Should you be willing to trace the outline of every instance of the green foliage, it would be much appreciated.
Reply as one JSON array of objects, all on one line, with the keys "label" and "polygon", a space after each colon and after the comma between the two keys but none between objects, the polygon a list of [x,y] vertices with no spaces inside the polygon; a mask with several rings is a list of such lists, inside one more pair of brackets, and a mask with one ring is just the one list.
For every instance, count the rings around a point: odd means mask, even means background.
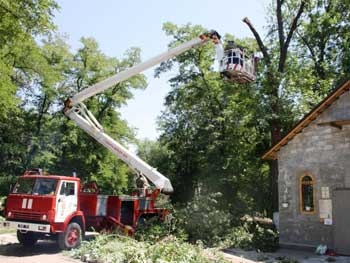
[{"label": "green foliage", "polygon": [[328,82],[343,78],[346,74],[347,69],[341,66],[346,59],[346,48],[349,38],[349,1],[341,1],[337,0],[332,2],[322,1],[312,1],[307,12],[307,19],[304,20],[300,28],[298,42],[306,47],[295,51],[299,53],[304,63],[310,64],[311,66],[308,79],[312,78],[313,82],[310,86],[315,94],[322,94],[323,90],[328,88],[323,84],[330,86]]},{"label": "green foliage", "polygon": [[135,235],[135,239],[139,241],[147,242],[153,244],[155,244],[161,240],[174,237],[178,240],[187,241],[188,239],[188,235],[185,230],[182,226],[178,221],[177,217],[177,213],[174,209],[169,207],[171,214],[167,217],[165,221],[153,217],[149,218],[145,217],[140,219],[138,223],[138,227]]},{"label": "green foliage", "polygon": [[[55,1],[32,1],[28,0],[18,2],[4,1],[0,5],[0,11],[4,14],[0,23],[0,31],[4,31],[0,38],[0,55],[3,64],[0,68],[0,78],[5,78],[6,82],[0,81],[1,85],[5,85],[0,90],[8,92],[8,95],[1,94],[0,105],[3,111],[0,115],[0,121],[5,127],[0,127],[2,131],[0,136],[2,161],[0,166],[1,174],[9,177],[21,174],[29,167],[40,166],[45,169],[50,168],[56,159],[53,144],[56,129],[48,131],[53,119],[51,114],[57,98],[56,85],[62,78],[62,68],[57,67],[63,61],[51,58],[58,49],[54,38],[40,46],[33,37],[45,36],[49,38],[48,35],[54,27],[51,21],[52,13],[57,7]],[[60,50],[64,50],[66,46],[60,41]],[[12,27],[9,31],[4,30],[8,27]]]},{"label": "green foliage", "polygon": [[128,175],[130,172],[127,166],[121,161],[116,159],[116,157],[111,154],[107,154],[107,156],[102,160],[97,160],[98,164],[97,173],[91,176],[90,180],[96,182],[98,186],[100,186],[101,193],[110,194],[119,194],[124,193],[129,188],[128,179]]},{"label": "green foliage", "polygon": [[173,164],[170,160],[172,154],[167,147],[167,146],[162,144],[158,141],[154,141],[146,139],[145,139],[138,142],[138,151],[137,153],[140,158],[144,160],[148,163],[167,176],[167,173],[172,170],[171,167]]},{"label": "green foliage", "polygon": [[[79,176],[87,180],[92,180],[96,181],[104,193],[120,193],[129,187],[128,182],[128,178],[130,171],[127,166],[104,147],[95,141],[88,135],[70,121],[64,120],[60,125],[60,139],[61,143],[57,153],[58,157],[57,164],[55,170],[65,171],[70,174],[75,170]],[[82,38],[81,40],[83,47],[78,50],[74,57],[74,67],[70,68],[70,77],[76,85],[73,86],[68,93],[73,94],[115,73],[115,71],[121,71],[131,66],[140,61],[140,53],[138,49],[131,49],[125,53],[125,58],[119,60],[105,56],[99,49],[98,43],[94,39],[88,38]],[[118,141],[127,144],[134,141],[134,134],[125,121],[121,120],[119,113],[115,110],[127,102],[125,101],[132,97],[131,89],[144,88],[146,84],[144,75],[137,75],[137,76],[116,85],[104,93],[95,96],[86,101],[87,107],[96,117],[99,122],[103,125],[105,132]]]},{"label": "green foliage", "polygon": [[264,252],[273,252],[277,250],[279,245],[278,242],[278,232],[271,225],[264,223],[260,223],[256,221],[252,220],[243,220],[240,225],[232,228],[228,230],[224,240],[223,245],[227,247],[237,247],[241,248],[245,250],[251,250],[253,249]]},{"label": "green foliage", "polygon": [[9,110],[15,110],[19,102],[16,96],[17,89],[25,76],[24,72],[28,73],[36,70],[35,64],[38,57],[32,55],[38,52],[38,47],[34,41],[34,36],[46,34],[54,28],[52,21],[53,11],[58,8],[57,4],[51,0],[38,1],[30,0],[17,1],[3,0],[0,4],[0,15],[1,17],[0,26],[0,105],[1,109],[0,118],[6,116]]},{"label": "green foliage", "polygon": [[[250,85],[229,84],[221,80],[216,72],[212,72],[213,50],[211,45],[191,50],[160,65],[155,72],[156,76],[177,66],[178,72],[170,81],[172,89],[166,98],[166,108],[159,120],[161,131],[160,144],[167,149],[162,164],[166,163],[169,168],[169,174],[176,190],[172,201],[183,203],[193,199],[198,188],[204,194],[220,191],[223,195],[219,203],[228,208],[235,214],[256,211],[270,214],[277,208],[277,175],[274,168],[262,163],[260,157],[267,148],[278,141],[301,117],[315,106],[331,89],[336,77],[346,75],[348,71],[347,51],[349,35],[348,24],[348,1],[285,1],[277,1],[272,3],[269,13],[268,36],[264,43],[256,41],[263,56],[258,66],[258,74],[256,82]],[[179,26],[165,22],[163,29],[167,35],[173,37],[168,47],[173,47],[205,31],[202,27],[190,24]],[[258,46],[250,39],[240,40],[231,35],[226,34],[223,41],[234,39],[238,43],[254,52]],[[263,186],[256,190],[255,184]],[[272,167],[277,162],[270,162]]]},{"label": "green foliage", "polygon": [[97,260],[104,263],[111,262],[143,262],[148,263],[160,262],[186,262],[191,263],[204,262],[226,262],[220,254],[213,251],[205,251],[199,246],[189,244],[181,241],[173,237],[161,240],[155,244],[144,242],[140,242],[128,237],[116,235],[99,235],[95,240],[88,242],[84,242],[80,248],[70,252],[72,257],[86,260]]},{"label": "green foliage", "polygon": [[9,176],[11,175],[3,176],[5,175],[1,176],[0,174],[0,196],[7,196],[9,194],[17,179],[17,177],[15,176]]},{"label": "green foliage", "polygon": [[[267,147],[268,136],[264,110],[259,103],[259,90],[253,86],[228,83],[222,80],[217,72],[213,72],[212,65],[214,54],[214,49],[210,44],[183,54],[173,59],[167,64],[163,64],[156,70],[157,74],[167,70],[169,66],[176,63],[180,66],[178,75],[170,80],[172,88],[166,98],[166,108],[159,120],[162,133],[159,141],[164,154],[161,160],[162,167],[167,167],[167,171],[162,172],[170,177],[176,190],[172,197],[172,201],[184,204],[194,198],[196,190],[200,189],[202,195],[218,192],[223,194],[218,200],[220,210],[229,209],[232,214],[244,213],[250,210],[262,211],[267,203],[259,200],[267,200],[266,195],[269,190],[259,191],[254,187],[257,181],[262,185],[267,185],[268,172],[260,159],[260,155]],[[175,39],[169,44],[172,46],[189,39],[205,30],[199,26],[184,25],[182,28],[166,22],[163,29]],[[250,38],[249,44],[253,46]]]},{"label": "green foliage", "polygon": [[[265,213],[271,210],[269,166],[261,161],[260,156],[271,144],[271,135],[275,136],[272,142],[287,132],[290,127],[326,95],[338,78],[349,77],[349,1],[280,1],[282,24],[276,24],[276,5],[270,11],[269,32],[265,45],[269,58],[263,57],[258,66],[259,72],[256,83],[245,85],[225,82],[213,69],[214,49],[212,43],[188,51],[161,64],[155,71],[156,76],[175,68],[169,82],[172,88],[165,100],[165,109],[158,121],[162,134],[158,142],[140,142],[139,152],[140,156],[171,179],[176,190],[171,200],[185,207],[176,212],[179,235],[188,235],[191,240],[203,240],[206,245],[220,241],[232,217],[238,218],[245,213],[255,211]],[[127,50],[122,58],[111,58],[102,53],[95,39],[82,37],[81,41],[82,47],[73,54],[63,37],[55,35],[52,14],[59,6],[52,0],[35,1],[31,0],[15,1],[3,0],[0,4],[0,108],[0,193],[6,194],[13,179],[27,168],[38,167],[60,174],[71,174],[74,170],[82,178],[95,180],[105,192],[121,193],[130,187],[130,170],[112,154],[64,117],[61,111],[63,101],[73,94],[115,73],[120,72],[140,62],[140,51],[137,47]],[[132,89],[146,89],[146,77],[140,74],[114,86],[109,90],[86,101],[88,107],[102,124],[108,134],[124,145],[135,142],[135,134],[121,118],[118,109],[132,97]],[[181,26],[166,22],[163,27],[165,34],[172,38],[168,47],[174,47],[206,31],[202,26],[189,24]],[[273,241],[274,235],[267,230],[259,228],[247,234],[241,243]],[[253,53],[258,45],[251,39],[238,39],[233,35],[226,34],[222,41],[233,39]],[[298,34],[288,34],[299,6],[306,2],[296,27]],[[168,232],[156,226],[152,235],[159,238]],[[221,196],[212,196],[219,191]]]},{"label": "green foliage", "polygon": [[232,228],[231,228],[227,231],[224,242],[223,241],[224,246],[229,247],[236,247],[241,248],[245,250],[251,250],[254,248],[252,240],[253,236],[253,234],[249,232],[249,231],[246,225],[241,225],[243,226],[239,226]]},{"label": "green foliage", "polygon": [[250,250],[254,249],[265,252],[275,251],[278,247],[278,234],[273,227],[269,220],[250,220],[251,218],[239,221],[238,225],[235,226],[232,221],[231,215],[224,211],[217,209],[219,193],[208,196],[202,196],[189,203],[186,207],[182,208],[173,209],[170,215],[171,217],[166,222],[149,220],[140,226],[135,235],[137,240],[154,244],[170,237],[175,237],[179,240],[189,241],[196,244],[200,243],[206,246],[233,247],[238,247],[246,250]]},{"label": "green foliage", "polygon": [[279,246],[278,243],[278,233],[274,230],[273,229],[256,224],[254,229],[252,241],[254,248],[260,251],[267,252],[273,252],[277,250]]},{"label": "green foliage", "polygon": [[168,224],[164,222],[158,222],[160,221],[154,222],[149,222],[145,221],[147,222],[141,223],[145,225],[139,225],[135,235],[136,240],[141,241],[146,241],[151,243],[154,244],[158,242],[163,239],[169,235],[171,235],[171,225]]},{"label": "green foliage", "polygon": [[[22,174],[24,170],[36,167],[58,174],[64,174],[69,175],[75,172],[82,178],[95,179],[101,187],[110,193],[120,193],[128,188],[129,169],[112,154],[93,140],[64,116],[61,111],[63,101],[76,92],[134,64],[140,62],[140,50],[136,48],[128,50],[122,59],[109,58],[100,51],[97,42],[90,38],[82,38],[83,47],[74,54],[70,51],[65,39],[53,33],[54,26],[51,21],[53,11],[57,8],[57,4],[52,0],[36,1],[27,0],[19,2],[1,1],[0,10],[2,17],[0,24],[0,58],[0,106],[2,110],[0,114],[0,150],[0,156],[2,160],[0,167],[0,176],[9,177]],[[134,141],[134,133],[121,118],[116,110],[132,97],[131,89],[146,88],[145,76],[138,75],[87,101],[88,106],[105,128],[108,133],[121,142],[126,144]],[[42,41],[34,40],[43,37]]]},{"label": "green foliage", "polygon": [[176,220],[176,226],[184,229],[187,234],[190,241],[194,243],[200,241],[209,246],[212,246],[219,243],[219,242],[226,232],[230,225],[231,218],[230,214],[223,210],[219,210],[217,207],[217,198],[222,194],[217,193],[215,194],[211,194],[207,196],[199,196],[194,200],[190,202],[183,208],[178,209],[174,216]]}]

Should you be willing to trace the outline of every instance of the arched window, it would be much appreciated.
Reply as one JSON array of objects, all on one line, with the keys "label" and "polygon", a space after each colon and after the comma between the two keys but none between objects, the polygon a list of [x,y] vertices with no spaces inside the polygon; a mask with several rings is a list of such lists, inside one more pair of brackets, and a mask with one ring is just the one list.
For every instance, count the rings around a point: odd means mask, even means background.
[{"label": "arched window", "polygon": [[311,174],[305,174],[300,177],[300,184],[299,182],[300,188],[300,209],[302,213],[314,213],[315,211],[315,204],[314,191],[315,181]]}]

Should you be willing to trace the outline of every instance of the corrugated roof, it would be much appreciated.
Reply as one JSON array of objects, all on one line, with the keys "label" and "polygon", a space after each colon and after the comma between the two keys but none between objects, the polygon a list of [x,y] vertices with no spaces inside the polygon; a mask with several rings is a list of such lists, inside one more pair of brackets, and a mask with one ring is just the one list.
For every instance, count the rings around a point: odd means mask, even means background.
[{"label": "corrugated roof", "polygon": [[[263,159],[268,160],[273,160],[277,159],[277,152],[285,145],[291,140],[293,139],[295,135],[299,133],[321,114],[327,108],[344,93],[350,89],[350,80],[347,80],[340,85],[329,95],[321,102],[309,113],[290,130],[286,135],[266,152],[262,157]],[[328,124],[336,126],[342,124],[330,123]]]}]

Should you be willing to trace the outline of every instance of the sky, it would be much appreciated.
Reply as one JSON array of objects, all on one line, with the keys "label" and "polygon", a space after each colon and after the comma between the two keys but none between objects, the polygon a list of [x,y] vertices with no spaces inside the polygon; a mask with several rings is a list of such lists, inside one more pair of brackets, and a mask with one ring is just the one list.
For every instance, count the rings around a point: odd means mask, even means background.
[{"label": "sky", "polygon": [[[141,51],[141,59],[144,61],[166,51],[167,45],[170,41],[162,29],[163,23],[170,22],[179,26],[187,24],[200,25],[208,29],[214,29],[222,35],[227,33],[239,38],[248,37],[253,37],[249,29],[242,21],[243,17],[248,17],[260,34],[263,35],[268,4],[273,0],[246,0],[242,1],[232,0],[143,0],[56,0],[60,7],[59,11],[55,13],[54,23],[57,25],[59,33],[68,35],[68,43],[73,51],[81,46],[79,42],[81,37],[92,37],[98,42],[101,52],[110,57],[121,58],[126,50],[132,47],[139,47]],[[126,106],[121,109],[121,117],[127,121],[130,126],[136,129],[137,138],[155,140],[159,134],[157,127],[156,120],[163,109],[164,98],[170,90],[167,80],[172,76],[172,72],[164,74],[158,80],[153,77],[154,68],[142,72],[147,76],[148,86],[146,90],[139,90],[134,92],[134,99],[130,100]]]}]

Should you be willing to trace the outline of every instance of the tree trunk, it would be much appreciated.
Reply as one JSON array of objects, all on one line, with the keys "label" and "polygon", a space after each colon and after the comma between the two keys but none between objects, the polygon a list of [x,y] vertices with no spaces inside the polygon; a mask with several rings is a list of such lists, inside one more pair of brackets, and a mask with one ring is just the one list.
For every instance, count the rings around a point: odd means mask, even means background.
[{"label": "tree trunk", "polygon": [[268,215],[271,219],[272,217],[274,212],[278,212],[279,210],[279,205],[278,186],[278,161],[276,160],[274,160],[269,163],[270,167],[270,180],[269,184],[271,191],[270,197],[271,199],[271,204],[269,208]]}]

